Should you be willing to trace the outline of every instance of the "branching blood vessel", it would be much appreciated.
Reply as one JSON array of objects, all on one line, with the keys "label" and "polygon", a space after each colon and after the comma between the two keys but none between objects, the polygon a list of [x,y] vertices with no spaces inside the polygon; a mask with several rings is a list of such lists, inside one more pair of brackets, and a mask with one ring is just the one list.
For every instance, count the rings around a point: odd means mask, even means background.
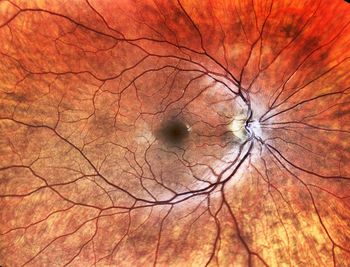
[{"label": "branching blood vessel", "polygon": [[290,1],[264,0],[243,1],[239,0],[149,0],[137,1],[115,0],[79,0],[69,1],[49,0],[17,1],[0,1],[0,266],[78,266],[257,266],[350,266],[350,6],[345,1],[335,0]]}]

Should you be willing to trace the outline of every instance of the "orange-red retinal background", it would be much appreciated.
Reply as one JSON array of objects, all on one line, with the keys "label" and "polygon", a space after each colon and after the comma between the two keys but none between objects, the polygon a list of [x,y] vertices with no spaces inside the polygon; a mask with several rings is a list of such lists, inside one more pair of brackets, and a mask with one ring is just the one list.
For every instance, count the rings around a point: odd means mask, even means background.
[{"label": "orange-red retinal background", "polygon": [[[350,6],[343,0],[281,1],[229,1],[159,0],[48,1],[0,1],[0,265],[5,267],[26,266],[242,266],[350,266]],[[187,127],[188,135],[182,143],[170,144],[158,134],[164,125],[175,119]]]}]

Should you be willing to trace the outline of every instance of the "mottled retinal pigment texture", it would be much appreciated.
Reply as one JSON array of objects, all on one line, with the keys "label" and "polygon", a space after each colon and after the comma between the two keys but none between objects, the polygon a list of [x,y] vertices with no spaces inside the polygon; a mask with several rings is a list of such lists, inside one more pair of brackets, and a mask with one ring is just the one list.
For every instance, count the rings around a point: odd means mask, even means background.
[{"label": "mottled retinal pigment texture", "polygon": [[285,1],[281,0],[144,0],[140,1],[124,0],[45,0],[18,1],[0,1],[0,265],[5,267],[90,266],[108,267],[189,266],[258,267],[263,266],[350,267],[350,5],[340,0]]}]

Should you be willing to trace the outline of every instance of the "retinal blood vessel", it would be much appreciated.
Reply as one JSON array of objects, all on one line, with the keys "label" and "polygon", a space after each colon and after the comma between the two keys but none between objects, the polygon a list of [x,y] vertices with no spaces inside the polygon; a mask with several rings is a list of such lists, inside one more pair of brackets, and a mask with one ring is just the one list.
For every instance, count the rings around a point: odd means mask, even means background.
[{"label": "retinal blood vessel", "polygon": [[284,1],[193,0],[93,1],[73,1],[44,0],[38,1],[0,1],[0,266],[242,266],[350,266],[350,152],[349,148],[350,122],[350,8],[346,1],[336,0]]}]

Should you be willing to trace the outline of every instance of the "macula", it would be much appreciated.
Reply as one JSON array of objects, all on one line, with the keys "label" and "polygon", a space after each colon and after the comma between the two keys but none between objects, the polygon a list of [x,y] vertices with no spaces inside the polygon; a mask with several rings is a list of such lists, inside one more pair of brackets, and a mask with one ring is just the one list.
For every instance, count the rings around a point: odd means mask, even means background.
[{"label": "macula", "polygon": [[350,266],[350,49],[350,5],[340,0],[295,1],[181,0],[128,1],[124,0],[86,1],[33,0],[29,1],[0,1],[0,208],[0,266],[340,266]]}]

